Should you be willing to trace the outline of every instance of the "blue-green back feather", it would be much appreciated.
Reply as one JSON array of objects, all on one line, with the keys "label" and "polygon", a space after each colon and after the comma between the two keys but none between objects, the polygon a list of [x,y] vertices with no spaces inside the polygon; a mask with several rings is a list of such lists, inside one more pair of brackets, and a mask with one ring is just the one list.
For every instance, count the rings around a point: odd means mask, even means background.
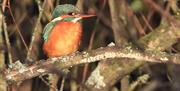
[{"label": "blue-green back feather", "polygon": [[49,23],[45,26],[45,27],[43,31],[43,38],[46,42],[47,41],[50,33],[53,27],[55,26],[56,22],[51,22]]}]

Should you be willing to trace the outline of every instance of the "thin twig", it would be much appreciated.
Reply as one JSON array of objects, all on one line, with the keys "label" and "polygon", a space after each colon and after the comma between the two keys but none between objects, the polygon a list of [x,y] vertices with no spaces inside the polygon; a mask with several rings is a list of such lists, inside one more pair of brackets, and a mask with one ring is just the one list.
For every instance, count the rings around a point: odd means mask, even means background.
[{"label": "thin twig", "polygon": [[150,77],[148,74],[145,74],[141,76],[137,78],[138,79],[131,84],[130,85],[129,89],[126,91],[134,91],[137,86],[140,85],[146,84],[148,80]]},{"label": "thin twig", "polygon": [[[98,24],[100,20],[99,17],[96,21],[93,31],[91,35],[90,42],[89,43],[88,50],[91,50],[93,45],[94,38],[96,33]],[[84,83],[86,79],[88,69],[89,65],[90,64],[85,64],[84,68],[83,73],[82,83]],[[102,5],[99,11],[99,12],[103,12],[102,11],[104,8],[106,4],[106,1],[103,1]],[[95,6],[94,5],[94,7],[95,7]]]},{"label": "thin twig", "polygon": [[2,5],[2,10],[4,13],[5,9],[7,3],[7,0],[3,0]]},{"label": "thin twig", "polygon": [[[93,45],[94,38],[97,30],[95,29],[94,30],[92,33],[89,44],[88,49],[89,50],[91,50]],[[84,83],[86,79],[88,69],[89,65],[90,64],[86,64],[84,65],[83,74],[82,83]],[[95,27],[96,28],[98,23],[99,23],[99,19],[97,19],[96,22]]]},{"label": "thin twig", "polygon": [[66,77],[64,76],[63,76],[60,89],[59,91],[63,91],[64,86]]},{"label": "thin twig", "polygon": [[144,31],[142,26],[140,22],[137,17],[133,14],[133,21],[135,26],[141,35],[145,35],[145,31]]},{"label": "thin twig", "polygon": [[43,75],[40,75],[39,77],[45,84],[51,88],[52,88],[57,91],[58,91],[58,89],[54,87],[47,81],[43,78]]},{"label": "thin twig", "polygon": [[153,31],[153,29],[149,23],[149,20],[147,19],[146,18],[141,12],[141,16],[145,23],[145,24],[143,28],[144,32],[147,26],[150,30],[151,31]]},{"label": "thin twig", "polygon": [[[154,10],[159,12],[163,17],[164,18],[165,18],[170,21],[175,21],[175,19],[169,14],[171,13],[164,12],[163,8],[156,4],[154,1],[150,0],[144,0],[144,2],[150,5],[151,5]],[[179,23],[178,24],[179,26]]]},{"label": "thin twig", "polygon": [[[1,11],[0,12],[0,69],[3,69],[5,66],[5,50],[3,49],[4,45],[4,41],[3,38],[4,40],[3,35],[3,22],[4,18],[3,20],[3,15]],[[5,78],[4,80],[2,74],[0,74],[0,78],[1,76],[0,81],[1,81],[0,84],[1,84],[0,89],[2,91],[7,91],[7,84]]]},{"label": "thin twig", "polygon": [[[153,9],[152,12],[151,10],[147,16],[147,22],[149,23],[152,17],[155,12]],[[148,27],[147,24],[145,24],[143,28],[145,31]],[[151,29],[150,28],[150,30],[151,30]]]},{"label": "thin twig", "polygon": [[26,49],[28,52],[28,48],[26,43],[23,37],[19,27],[17,24],[11,9],[10,2],[9,0],[8,1],[8,8],[11,16],[15,25],[17,29],[17,31]]},{"label": "thin twig", "polygon": [[[84,66],[83,72],[82,81],[81,83],[83,84],[84,83],[86,79],[89,66],[89,63],[86,63]],[[92,46],[94,38],[96,31],[97,30],[94,30],[91,36],[91,37],[89,45],[88,50],[91,50],[92,48]],[[81,90],[80,89],[80,91],[81,91]]]},{"label": "thin twig", "polygon": [[[39,32],[40,30],[39,31],[38,29],[42,15],[46,4],[47,0],[45,0],[41,8],[41,1],[39,0],[37,1],[38,5],[39,12],[40,12],[35,26],[34,31],[32,35],[31,41],[29,47],[27,55],[27,59],[31,59],[30,56],[32,54],[32,50],[33,46],[35,43],[36,36],[40,35],[39,34],[38,30]],[[29,60],[32,61],[34,60]]]},{"label": "thin twig", "polygon": [[6,43],[8,52],[8,57],[10,65],[12,62],[13,64],[11,52],[11,47],[8,34],[7,29],[7,27],[4,16],[3,19],[3,27],[5,38]]},{"label": "thin twig", "polygon": [[[5,20],[5,16],[2,15],[2,19],[3,27],[5,38],[6,43],[8,52],[8,57],[10,65],[12,62],[11,48],[11,47],[8,34],[7,30],[7,26]],[[4,12],[7,1],[8,0],[4,0],[3,3],[2,9],[3,11]]]}]

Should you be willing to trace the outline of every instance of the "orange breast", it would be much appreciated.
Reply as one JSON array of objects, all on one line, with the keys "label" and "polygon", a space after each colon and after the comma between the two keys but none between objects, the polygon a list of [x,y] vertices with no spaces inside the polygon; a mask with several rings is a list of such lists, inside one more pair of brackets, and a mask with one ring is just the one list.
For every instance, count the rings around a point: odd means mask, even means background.
[{"label": "orange breast", "polygon": [[46,54],[50,57],[53,57],[66,55],[70,54],[78,50],[79,46],[81,40],[82,30],[81,24],[77,22],[78,23],[68,22],[60,22],[55,26],[54,27],[49,35],[48,40],[44,42],[43,49]]}]

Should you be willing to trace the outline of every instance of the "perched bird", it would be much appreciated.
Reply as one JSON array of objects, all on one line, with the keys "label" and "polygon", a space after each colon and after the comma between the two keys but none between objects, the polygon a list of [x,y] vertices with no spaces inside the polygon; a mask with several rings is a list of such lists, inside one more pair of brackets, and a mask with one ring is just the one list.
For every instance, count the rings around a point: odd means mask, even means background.
[{"label": "perched bird", "polygon": [[[43,48],[44,53],[49,57],[54,57],[67,55],[72,53],[78,50],[79,46],[81,41],[82,31],[81,19],[95,16],[93,15],[84,15],[80,14],[80,12],[78,8],[72,5],[68,4],[65,4],[61,5],[57,5],[52,14],[53,18],[45,27],[43,33],[43,37],[44,41]],[[56,87],[58,80],[58,76],[54,74],[50,75],[49,74],[49,78],[53,87],[56,88]],[[56,90],[50,89],[50,91],[54,91]]]},{"label": "perched bird", "polygon": [[53,15],[53,20],[45,26],[43,34],[44,41],[43,50],[48,57],[51,57],[62,56],[70,54],[78,50],[80,44],[82,33],[81,19],[84,18],[91,17],[95,15],[84,15],[80,14],[80,12],[78,8],[72,5],[68,4],[63,4],[65,5],[58,5],[53,12],[52,17]]}]

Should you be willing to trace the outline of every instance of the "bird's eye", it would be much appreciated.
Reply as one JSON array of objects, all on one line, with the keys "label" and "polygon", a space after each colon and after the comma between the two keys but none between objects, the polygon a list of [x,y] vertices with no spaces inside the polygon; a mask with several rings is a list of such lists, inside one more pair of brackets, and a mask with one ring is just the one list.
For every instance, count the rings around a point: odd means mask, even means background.
[{"label": "bird's eye", "polygon": [[73,12],[69,12],[71,13],[68,13],[68,15],[72,15],[73,16],[77,14]]}]

